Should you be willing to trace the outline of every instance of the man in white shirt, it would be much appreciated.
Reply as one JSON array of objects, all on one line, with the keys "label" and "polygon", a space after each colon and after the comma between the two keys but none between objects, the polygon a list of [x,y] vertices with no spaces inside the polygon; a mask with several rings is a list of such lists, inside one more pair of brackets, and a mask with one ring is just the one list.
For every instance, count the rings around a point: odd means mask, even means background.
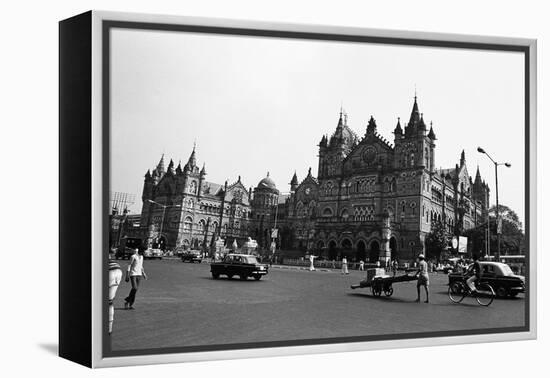
[{"label": "man in white shirt", "polygon": [[125,309],[134,309],[133,305],[135,301],[135,297],[142,277],[145,279],[147,279],[143,266],[143,252],[138,249],[135,249],[135,253],[130,257],[130,260],[126,274],[126,282],[130,281],[132,286],[129,295],[125,299]]}]

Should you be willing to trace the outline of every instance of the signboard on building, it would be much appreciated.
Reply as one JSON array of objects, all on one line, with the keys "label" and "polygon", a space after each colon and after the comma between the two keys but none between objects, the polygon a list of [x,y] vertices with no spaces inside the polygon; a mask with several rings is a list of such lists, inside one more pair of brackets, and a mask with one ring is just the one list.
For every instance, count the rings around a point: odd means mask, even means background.
[{"label": "signboard on building", "polygon": [[458,241],[456,237],[457,236],[453,236],[452,240],[451,241],[452,248],[456,250],[458,247]]},{"label": "signboard on building", "polygon": [[463,254],[467,253],[467,248],[468,238],[464,236],[459,236],[458,241],[458,253],[463,253]]}]

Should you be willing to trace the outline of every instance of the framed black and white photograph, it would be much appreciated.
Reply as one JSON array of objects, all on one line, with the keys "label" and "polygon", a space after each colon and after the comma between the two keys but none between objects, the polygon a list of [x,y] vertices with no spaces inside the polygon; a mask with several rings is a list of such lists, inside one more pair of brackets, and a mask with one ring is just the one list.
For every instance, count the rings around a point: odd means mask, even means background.
[{"label": "framed black and white photograph", "polygon": [[[525,39],[253,22],[93,11],[60,22],[60,228],[64,237],[60,242],[60,356],[94,367],[303,354],[536,338],[536,40]],[[84,247],[80,254],[71,253],[75,243]]]}]

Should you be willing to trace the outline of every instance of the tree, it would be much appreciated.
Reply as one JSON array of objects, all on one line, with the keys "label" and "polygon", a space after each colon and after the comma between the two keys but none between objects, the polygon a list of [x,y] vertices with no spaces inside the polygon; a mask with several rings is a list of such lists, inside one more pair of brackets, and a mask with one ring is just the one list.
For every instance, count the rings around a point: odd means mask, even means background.
[{"label": "tree", "polygon": [[427,235],[425,240],[426,252],[428,258],[434,258],[440,261],[442,252],[447,248],[449,241],[449,235],[445,227],[441,221],[433,221],[431,232]]},{"label": "tree", "polygon": [[[517,215],[512,209],[504,205],[499,205],[499,215],[502,220],[501,247],[501,254],[508,255],[524,254],[524,240],[525,236],[522,229],[522,224]],[[484,255],[486,252],[486,236],[487,224],[485,223],[473,228],[465,231],[463,235],[468,237],[471,247],[471,252],[476,253],[482,250]],[[489,210],[490,238],[490,254],[494,256],[497,250],[497,233],[496,210],[496,206],[492,206]]]}]

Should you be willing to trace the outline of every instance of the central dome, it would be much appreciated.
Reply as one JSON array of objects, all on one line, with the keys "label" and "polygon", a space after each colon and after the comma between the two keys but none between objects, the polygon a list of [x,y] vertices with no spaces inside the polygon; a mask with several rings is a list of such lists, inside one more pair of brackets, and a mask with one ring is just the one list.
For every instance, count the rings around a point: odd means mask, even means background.
[{"label": "central dome", "polygon": [[268,172],[266,177],[259,182],[257,187],[260,189],[268,189],[277,190],[274,182],[269,176],[269,172]]}]

